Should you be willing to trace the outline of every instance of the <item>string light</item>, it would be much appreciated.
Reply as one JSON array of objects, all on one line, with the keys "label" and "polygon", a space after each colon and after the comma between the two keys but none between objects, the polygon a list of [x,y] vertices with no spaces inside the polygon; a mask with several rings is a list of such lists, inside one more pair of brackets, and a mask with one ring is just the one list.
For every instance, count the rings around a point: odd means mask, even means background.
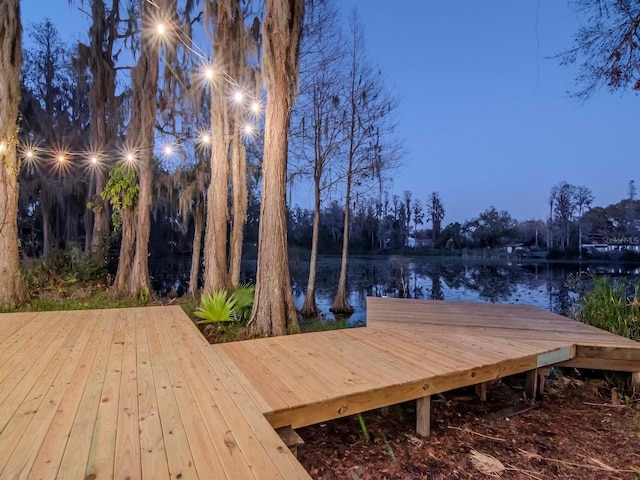
[{"label": "string light", "polygon": [[[246,105],[247,109],[246,114],[254,120],[262,113],[263,107],[259,100],[244,103],[252,96],[234,79],[222,69],[212,64],[205,51],[192,41],[191,37],[184,32],[176,20],[164,12],[154,0],[146,0],[149,4],[156,8],[156,12],[151,14],[152,20],[147,24],[146,31],[155,33],[152,37],[161,44],[167,45],[171,41],[178,41],[189,51],[202,60],[200,71],[196,76],[209,85],[223,81],[232,87],[232,100],[239,105]],[[96,149],[79,153],[68,152],[62,148],[50,149],[37,147],[31,140],[30,144],[19,145],[21,156],[25,164],[34,166],[41,155],[48,155],[55,161],[55,165],[61,169],[68,169],[74,163],[70,160],[74,157],[82,158],[82,163],[87,168],[95,169],[108,167]],[[211,144],[211,132],[199,132],[191,142],[188,137],[182,139],[198,148],[205,148]],[[134,150],[120,150],[120,156],[129,164],[133,164],[137,160],[134,151],[141,149],[152,149],[154,146],[139,146]],[[244,138],[254,138],[259,131],[252,123],[246,123],[240,128]],[[175,151],[173,145],[165,144],[162,148],[162,156],[171,157]],[[3,140],[0,144],[0,155],[7,150],[7,142]]]},{"label": "string light", "polygon": [[25,165],[32,169],[36,166],[36,162],[38,158],[38,145],[36,141],[31,140],[26,142],[22,145],[19,148],[20,155]]},{"label": "string light", "polygon": [[210,144],[211,140],[211,136],[207,133],[203,133],[200,137],[200,143],[203,144],[207,145]]},{"label": "string light", "polygon": [[257,129],[253,124],[249,123],[244,123],[241,128],[241,132],[243,139],[248,140],[254,139],[257,134]]}]

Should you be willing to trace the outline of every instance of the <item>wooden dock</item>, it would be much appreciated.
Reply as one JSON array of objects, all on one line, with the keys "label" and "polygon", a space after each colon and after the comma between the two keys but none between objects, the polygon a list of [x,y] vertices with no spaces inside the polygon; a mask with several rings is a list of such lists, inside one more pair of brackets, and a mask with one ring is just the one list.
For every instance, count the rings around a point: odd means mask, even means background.
[{"label": "wooden dock", "polygon": [[430,395],[556,364],[640,372],[640,344],[533,307],[504,305],[401,300],[370,298],[368,304],[368,327],[254,340],[209,346],[179,306],[91,311],[0,314],[0,479],[139,479],[293,479],[309,477],[273,428],[289,426],[295,428],[409,400],[418,400],[417,430],[428,433]]}]

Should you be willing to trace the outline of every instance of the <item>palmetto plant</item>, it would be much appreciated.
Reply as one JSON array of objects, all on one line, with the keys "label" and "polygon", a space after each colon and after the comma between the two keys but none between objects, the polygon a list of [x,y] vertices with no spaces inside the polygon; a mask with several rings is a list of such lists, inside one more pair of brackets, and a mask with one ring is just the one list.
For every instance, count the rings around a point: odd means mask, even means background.
[{"label": "palmetto plant", "polygon": [[202,319],[197,324],[225,322],[245,322],[250,315],[253,304],[255,288],[253,285],[245,284],[241,284],[230,294],[225,290],[216,291],[211,295],[202,296],[202,306],[195,311],[195,315]]},{"label": "palmetto plant", "polygon": [[236,320],[232,315],[236,304],[235,300],[229,297],[226,290],[219,290],[210,295],[202,296],[202,306],[195,311],[195,315],[202,319],[198,324],[209,323],[226,322]]},{"label": "palmetto plant", "polygon": [[253,305],[255,293],[255,286],[248,284],[240,284],[232,293],[230,297],[235,301],[235,307],[233,313],[236,320],[243,323],[247,321],[251,313]]}]

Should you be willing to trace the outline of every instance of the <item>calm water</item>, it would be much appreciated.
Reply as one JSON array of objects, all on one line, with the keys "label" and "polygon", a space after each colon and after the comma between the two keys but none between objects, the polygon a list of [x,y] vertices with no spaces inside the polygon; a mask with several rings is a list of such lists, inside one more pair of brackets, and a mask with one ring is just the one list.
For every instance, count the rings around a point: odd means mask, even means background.
[{"label": "calm water", "polygon": [[[503,260],[459,259],[395,256],[377,257],[351,257],[349,261],[348,278],[349,301],[356,310],[348,323],[356,324],[365,323],[366,296],[381,296],[444,300],[490,302],[532,305],[570,316],[581,291],[589,287],[591,274],[604,274],[624,278],[634,283],[640,274],[640,267],[616,265],[559,264],[540,262],[519,263]],[[162,296],[173,287],[181,291],[186,289],[189,269],[189,258],[177,257],[151,265],[154,287]],[[340,265],[340,257],[320,257],[317,270],[317,303],[326,318],[334,318],[329,311],[336,288]],[[308,275],[308,261],[291,261],[291,268],[293,291],[297,306],[302,307]],[[255,274],[255,262],[248,261],[243,264],[244,281],[253,281]]]}]

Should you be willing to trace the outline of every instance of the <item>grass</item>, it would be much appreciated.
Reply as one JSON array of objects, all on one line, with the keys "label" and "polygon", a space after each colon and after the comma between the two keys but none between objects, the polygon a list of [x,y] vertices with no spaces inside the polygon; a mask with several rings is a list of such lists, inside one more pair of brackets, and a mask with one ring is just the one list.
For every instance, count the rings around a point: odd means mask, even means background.
[{"label": "grass", "polygon": [[615,282],[607,277],[595,277],[593,290],[584,294],[580,302],[578,317],[582,322],[634,340],[640,340],[640,289],[637,284],[632,293],[628,293],[627,286],[624,282]]},{"label": "grass", "polygon": [[25,303],[21,310],[30,311],[50,311],[73,310],[102,309],[107,308],[124,308],[141,306],[137,297],[116,298],[110,292],[105,290],[101,291],[92,290],[91,295],[74,298],[65,298],[46,296],[34,298]]},{"label": "grass", "polygon": [[345,319],[339,320],[328,320],[323,318],[319,318],[314,318],[299,320],[299,324],[301,333],[306,333],[326,331],[336,330],[340,329],[349,328]]}]

